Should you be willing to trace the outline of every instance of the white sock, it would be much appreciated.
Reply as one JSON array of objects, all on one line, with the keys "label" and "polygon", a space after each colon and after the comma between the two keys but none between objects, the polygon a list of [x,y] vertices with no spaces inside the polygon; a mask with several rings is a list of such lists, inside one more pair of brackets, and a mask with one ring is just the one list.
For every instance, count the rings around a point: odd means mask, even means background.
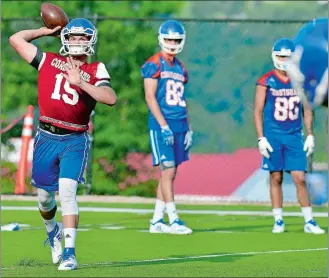
[{"label": "white sock", "polygon": [[63,233],[65,241],[65,248],[75,248],[75,246],[77,230],[76,228],[65,228],[67,229],[63,229]]},{"label": "white sock", "polygon": [[283,212],[282,208],[275,208],[272,210],[275,221],[282,220],[283,220],[282,213]]},{"label": "white sock", "polygon": [[45,223],[47,232],[50,233],[55,227],[57,222],[56,221],[55,216],[53,219],[49,220],[47,220],[43,219],[44,223]]},{"label": "white sock", "polygon": [[164,215],[165,206],[165,202],[161,200],[157,199],[155,203],[154,215],[153,216],[152,223],[155,223],[161,219],[163,219]]},{"label": "white sock", "polygon": [[313,219],[312,214],[312,207],[310,206],[308,207],[303,207],[301,208],[305,221],[305,223]]},{"label": "white sock", "polygon": [[177,213],[176,211],[176,207],[174,202],[168,202],[170,203],[166,203],[166,208],[168,215],[169,219],[169,223],[172,224],[175,220],[179,218]]}]

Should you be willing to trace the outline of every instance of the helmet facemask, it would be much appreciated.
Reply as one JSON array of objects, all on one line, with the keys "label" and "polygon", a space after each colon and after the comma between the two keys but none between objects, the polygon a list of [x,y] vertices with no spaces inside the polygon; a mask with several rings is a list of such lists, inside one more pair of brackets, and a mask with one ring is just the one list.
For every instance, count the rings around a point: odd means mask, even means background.
[{"label": "helmet facemask", "polygon": [[[290,60],[293,53],[290,49],[283,49],[280,51],[272,51],[272,58],[275,68],[276,68],[282,71],[287,71],[287,68]],[[283,60],[278,57],[285,57],[287,58]]]},{"label": "helmet facemask", "polygon": [[[61,55],[65,55],[78,56],[85,55],[89,56],[94,54],[94,46],[97,40],[97,31],[90,28],[84,29],[81,27],[73,27],[69,29],[65,27],[62,31],[61,34],[62,48],[60,49],[60,53]],[[84,36],[88,38],[90,40],[76,42],[74,41],[70,41],[70,36]]]},{"label": "helmet facemask", "polygon": [[[181,35],[177,34],[178,35],[170,34],[159,34],[158,36],[159,44],[162,50],[169,54],[175,55],[176,54],[180,53],[183,49],[185,43],[185,39],[186,35],[185,34]],[[167,40],[179,40],[181,41],[177,44],[172,44],[165,41]]]}]

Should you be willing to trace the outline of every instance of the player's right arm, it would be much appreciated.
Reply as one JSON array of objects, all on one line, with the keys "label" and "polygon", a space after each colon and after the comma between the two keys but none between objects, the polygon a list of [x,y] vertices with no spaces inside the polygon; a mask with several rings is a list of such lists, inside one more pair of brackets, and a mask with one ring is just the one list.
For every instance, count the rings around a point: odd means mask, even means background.
[{"label": "player's right arm", "polygon": [[145,78],[144,81],[145,99],[149,108],[151,111],[153,115],[159,124],[161,128],[161,133],[164,141],[166,145],[173,145],[174,143],[174,136],[161,111],[156,96],[158,81],[157,79],[147,78]]},{"label": "player's right arm", "polygon": [[142,76],[144,79],[144,83],[145,99],[148,106],[152,114],[155,118],[161,128],[161,133],[164,141],[166,145],[174,145],[174,138],[173,134],[160,109],[160,107],[156,97],[158,86],[158,79],[160,76],[160,70],[159,66],[153,62],[146,62],[141,69]]},{"label": "player's right arm", "polygon": [[258,144],[259,150],[261,154],[262,155],[267,158],[271,157],[270,156],[269,152],[273,152],[273,150],[271,146],[264,135],[263,128],[263,112],[265,104],[267,87],[262,85],[257,85],[256,88],[254,104],[254,122],[258,139]]},{"label": "player's right arm", "polygon": [[257,135],[258,138],[264,137],[263,128],[263,113],[265,102],[266,97],[266,93],[267,87],[259,85],[257,85],[256,88],[254,104],[254,122]]},{"label": "player's right arm", "polygon": [[159,103],[158,102],[156,96],[158,85],[158,79],[160,76],[160,69],[159,65],[155,62],[151,61],[146,61],[141,68],[141,73],[143,80],[144,78],[144,83],[145,99],[150,110],[160,126],[167,126],[167,123],[160,109]]},{"label": "player's right arm", "polygon": [[160,107],[156,98],[156,96],[158,81],[157,79],[148,78],[144,78],[144,83],[145,99],[150,110],[160,126],[167,126],[167,123],[160,109]]},{"label": "player's right arm", "polygon": [[48,36],[54,33],[62,27],[59,26],[53,29],[49,29],[45,27],[41,27],[40,29],[24,30],[18,32],[12,35],[9,39],[9,41],[12,46],[16,51],[24,60],[30,64],[36,56],[37,52],[37,47],[33,44],[30,42],[33,40],[44,36]]}]

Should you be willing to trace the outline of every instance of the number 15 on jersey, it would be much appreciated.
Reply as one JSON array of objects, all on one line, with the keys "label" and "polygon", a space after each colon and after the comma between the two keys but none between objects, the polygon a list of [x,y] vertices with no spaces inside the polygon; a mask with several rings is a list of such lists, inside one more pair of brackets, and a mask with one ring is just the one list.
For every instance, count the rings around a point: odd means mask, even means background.
[{"label": "number 15 on jersey", "polygon": [[70,87],[70,83],[65,79],[64,88],[65,92],[61,97],[60,90],[61,86],[64,76],[61,74],[57,74],[56,77],[56,82],[54,90],[51,96],[52,99],[60,100],[62,96],[63,101],[67,104],[74,105],[75,105],[78,103],[79,99],[79,95],[77,91]]}]

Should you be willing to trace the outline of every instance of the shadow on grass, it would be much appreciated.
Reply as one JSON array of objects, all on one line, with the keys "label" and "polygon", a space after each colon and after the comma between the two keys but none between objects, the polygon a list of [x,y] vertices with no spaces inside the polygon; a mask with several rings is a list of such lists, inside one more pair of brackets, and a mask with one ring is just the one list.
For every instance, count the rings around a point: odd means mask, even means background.
[{"label": "shadow on grass", "polygon": [[[229,226],[224,226],[205,228],[194,228],[193,226],[189,225],[189,227],[193,230],[193,234],[196,233],[218,232],[228,233],[233,232],[244,232],[265,233],[271,233],[273,226],[272,222],[271,224],[269,223],[270,224],[254,225],[236,225],[228,227]],[[285,231],[285,233],[289,233],[289,232],[293,233],[300,232],[304,233],[302,224],[290,223],[292,224],[287,225]],[[142,226],[144,227],[139,226],[141,227],[125,227],[125,230],[132,230],[143,231],[147,232],[148,231],[148,227]],[[299,229],[294,228],[299,226]],[[164,235],[162,234],[157,234],[160,235]]]},{"label": "shadow on grass", "polygon": [[112,262],[104,262],[88,264],[83,264],[79,267],[85,269],[90,269],[104,267],[120,267],[127,266],[125,267],[134,266],[140,266],[163,265],[170,265],[179,263],[194,262],[201,262],[224,263],[228,263],[233,262],[244,257],[250,257],[254,255],[242,255],[226,253],[218,253],[212,254],[202,255],[188,256],[186,255],[174,256],[162,259],[149,259],[132,261]]}]

